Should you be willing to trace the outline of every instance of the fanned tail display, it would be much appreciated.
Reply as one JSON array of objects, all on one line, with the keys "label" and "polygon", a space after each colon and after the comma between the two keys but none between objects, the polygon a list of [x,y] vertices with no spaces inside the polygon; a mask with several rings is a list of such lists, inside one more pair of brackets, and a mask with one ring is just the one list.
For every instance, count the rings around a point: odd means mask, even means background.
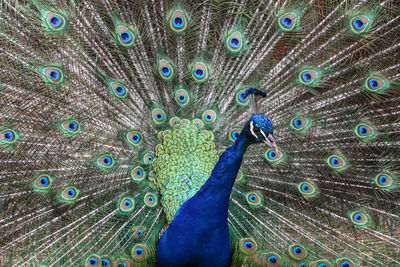
[{"label": "fanned tail display", "polygon": [[297,266],[305,267],[400,266],[400,88],[400,6],[398,0],[312,0],[308,1],[286,0],[207,0],[201,1],[129,0],[2,0],[0,6],[0,266],[108,266],[112,267],[151,266]]}]

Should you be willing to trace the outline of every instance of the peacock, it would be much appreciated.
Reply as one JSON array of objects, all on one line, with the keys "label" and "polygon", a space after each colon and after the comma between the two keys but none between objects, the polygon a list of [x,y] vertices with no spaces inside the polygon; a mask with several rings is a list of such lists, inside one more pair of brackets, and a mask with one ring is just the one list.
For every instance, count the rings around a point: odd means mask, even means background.
[{"label": "peacock", "polygon": [[202,0],[1,0],[0,8],[0,266],[93,266],[125,267],[140,266],[242,266],[331,267],[400,266],[400,33],[400,3],[395,0]]}]

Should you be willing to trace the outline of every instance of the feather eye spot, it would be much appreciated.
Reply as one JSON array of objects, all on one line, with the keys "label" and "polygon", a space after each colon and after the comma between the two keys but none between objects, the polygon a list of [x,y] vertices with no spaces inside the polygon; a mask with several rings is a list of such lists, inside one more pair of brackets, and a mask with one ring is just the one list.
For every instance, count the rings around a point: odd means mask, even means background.
[{"label": "feather eye spot", "polygon": [[49,21],[51,26],[55,27],[53,28],[57,28],[62,24],[62,20],[59,16],[55,15],[51,17]]},{"label": "feather eye spot", "polygon": [[277,154],[276,153],[275,151],[269,151],[268,153],[268,157],[272,160],[276,159]]},{"label": "feather eye spot", "polygon": [[51,80],[55,81],[59,80],[59,79],[61,75],[60,71],[56,70],[52,70],[51,72],[50,70],[49,77]]},{"label": "feather eye spot", "polygon": [[63,29],[65,25],[65,21],[64,17],[59,14],[52,12],[47,12],[46,16],[45,14],[46,21],[50,30],[59,31]]},{"label": "feather eye spot", "polygon": [[377,93],[382,93],[389,87],[389,83],[387,79],[385,77],[381,76],[378,74],[373,74],[367,78],[364,85],[365,89],[370,92]]},{"label": "feather eye spot", "polygon": [[230,130],[229,133],[228,138],[231,142],[235,142],[239,136],[241,131],[241,129],[239,128],[234,128]]},{"label": "feather eye spot", "polygon": [[146,206],[151,208],[156,206],[158,202],[158,200],[156,196],[152,193],[146,193],[146,195],[144,197],[144,202]]},{"label": "feather eye spot", "polygon": [[152,115],[153,121],[157,124],[161,124],[165,122],[166,118],[165,112],[159,108],[156,108],[152,110]]},{"label": "feather eye spot", "polygon": [[361,211],[357,211],[350,213],[350,218],[353,223],[358,226],[365,226],[369,223],[369,219],[367,214]]},{"label": "feather eye spot", "polygon": [[160,61],[159,59],[158,66],[159,72],[162,78],[166,80],[170,80],[173,76],[174,72],[172,64],[167,60],[165,59],[161,59]]},{"label": "feather eye spot", "polygon": [[215,122],[217,118],[217,115],[215,111],[211,110],[206,110],[202,115],[203,121],[207,124],[211,124]]},{"label": "feather eye spot", "polygon": [[196,78],[200,79],[204,77],[205,76],[205,72],[201,69],[195,69],[194,74]]},{"label": "feather eye spot", "polygon": [[295,27],[297,23],[297,17],[296,13],[292,12],[287,12],[280,16],[278,22],[280,28],[284,31],[292,31]]},{"label": "feather eye spot", "polygon": [[312,123],[312,120],[309,118],[302,116],[297,116],[293,118],[292,118],[289,125],[290,129],[291,129],[302,134],[306,132],[310,127]]},{"label": "feather eye spot", "polygon": [[187,15],[185,11],[180,9],[178,9],[173,11],[172,11],[170,16],[169,17],[169,21],[170,27],[174,32],[179,33],[183,32],[187,27],[187,22],[188,20]]},{"label": "feather eye spot", "polygon": [[143,139],[143,136],[140,131],[134,130],[135,131],[131,131],[127,132],[126,137],[127,142],[132,145],[137,146],[138,146],[142,143]]},{"label": "feather eye spot", "polygon": [[125,86],[118,82],[111,82],[110,85],[111,90],[113,95],[117,97],[118,98],[126,98],[128,94],[128,91]]},{"label": "feather eye spot", "polygon": [[234,31],[227,36],[226,41],[226,45],[229,51],[234,54],[235,53],[237,53],[241,51],[243,47],[243,40],[242,33],[239,31]]},{"label": "feather eye spot", "polygon": [[294,127],[299,128],[301,128],[303,124],[301,119],[297,118],[293,121]]},{"label": "feather eye spot", "polygon": [[139,261],[145,259],[147,255],[147,249],[146,245],[142,244],[136,244],[132,249],[132,256],[135,260]]},{"label": "feather eye spot", "polygon": [[247,87],[242,87],[237,93],[235,97],[236,103],[240,106],[247,106],[250,102],[250,98],[248,94],[246,93],[247,89]]},{"label": "feather eye spot", "polygon": [[142,163],[147,164],[151,164],[153,162],[154,158],[154,153],[150,152],[147,152],[143,154],[142,159]]},{"label": "feather eye spot", "polygon": [[133,45],[135,40],[135,35],[133,31],[126,26],[124,25],[120,25],[116,27],[115,34],[116,34],[116,38],[120,44],[121,45],[125,47],[129,47]]},{"label": "feather eye spot", "polygon": [[42,174],[40,175],[35,177],[33,184],[33,190],[37,192],[48,192],[52,184],[53,180],[51,176],[47,174]]},{"label": "feather eye spot", "polygon": [[96,162],[96,165],[100,168],[106,170],[110,169],[115,165],[115,161],[113,157],[109,154],[104,154],[100,156],[99,156]]},{"label": "feather eye spot", "polygon": [[73,203],[77,198],[79,194],[79,190],[76,188],[72,186],[65,188],[61,194],[61,201],[65,202],[66,203]]},{"label": "feather eye spot", "polygon": [[229,43],[231,47],[236,48],[240,47],[240,40],[237,38],[232,37],[231,39],[230,37]]},{"label": "feather eye spot", "polygon": [[81,128],[79,123],[75,120],[67,120],[61,123],[61,128],[68,136],[72,136],[80,132]]},{"label": "feather eye spot", "polygon": [[353,131],[357,138],[358,137],[361,141],[365,142],[369,141],[377,137],[378,133],[375,129],[376,128],[372,125],[368,123],[361,123],[357,124]]},{"label": "feather eye spot", "polygon": [[143,168],[139,166],[138,166],[134,168],[133,168],[130,173],[131,178],[133,182],[140,182],[145,179],[145,174],[146,174]]},{"label": "feather eye spot", "polygon": [[132,35],[127,31],[125,32],[123,32],[119,35],[122,42],[125,43],[129,43],[132,39]]},{"label": "feather eye spot", "polygon": [[240,241],[240,248],[243,253],[248,254],[246,255],[253,254],[257,249],[257,245],[256,243],[253,239],[249,238],[242,238]]},{"label": "feather eye spot", "polygon": [[119,205],[119,211],[122,213],[126,213],[130,212],[134,209],[135,205],[134,199],[129,197],[125,197],[121,199]]},{"label": "feather eye spot", "polygon": [[208,77],[208,69],[205,63],[199,62],[193,65],[192,71],[192,75],[196,82],[204,82]]},{"label": "feather eye spot", "polygon": [[42,69],[42,74],[43,72],[46,81],[52,84],[61,84],[63,81],[63,75],[62,71],[58,68],[52,67],[47,67]]},{"label": "feather eye spot", "polygon": [[309,72],[305,72],[303,73],[302,73],[301,77],[304,82],[307,83],[311,82],[313,77],[312,76]]},{"label": "feather eye spot", "polygon": [[268,262],[272,263],[276,263],[278,259],[277,258],[276,256],[271,256],[268,258]]},{"label": "feather eye spot", "polygon": [[321,73],[322,72],[317,69],[305,68],[304,70],[300,71],[298,79],[299,83],[304,85],[307,86],[313,87],[317,85]]},{"label": "feather eye spot", "polygon": [[329,167],[330,167],[335,170],[340,171],[341,171],[347,168],[348,166],[346,159],[344,157],[337,155],[332,155],[328,157],[326,161]]},{"label": "feather eye spot", "polygon": [[178,89],[175,93],[175,99],[176,103],[182,107],[188,104],[190,100],[189,93],[184,89]]},{"label": "feather eye spot", "polygon": [[133,235],[136,240],[140,240],[144,237],[146,229],[145,227],[141,226],[137,226],[132,228]]},{"label": "feather eye spot", "polygon": [[306,258],[307,256],[307,250],[302,246],[298,244],[294,244],[290,246],[289,247],[289,253],[290,257],[291,257],[296,260],[301,260]]},{"label": "feather eye spot", "polygon": [[352,32],[355,33],[359,34],[360,33],[366,32],[370,23],[370,19],[366,16],[360,15],[361,16],[357,16],[351,19],[350,24]]},{"label": "feather eye spot", "polygon": [[250,192],[246,194],[246,200],[248,204],[252,207],[260,207],[262,204],[262,199],[261,195],[256,192]]},{"label": "feather eye spot", "polygon": [[368,80],[368,84],[371,89],[375,89],[374,90],[378,88],[378,80],[374,78],[372,78]]},{"label": "feather eye spot", "polygon": [[87,266],[100,266],[101,264],[99,257],[96,256],[92,256],[88,258],[87,262]]},{"label": "feather eye spot", "polygon": [[18,133],[14,130],[7,128],[2,129],[4,130],[0,130],[0,144],[9,145],[14,144],[19,138],[19,137]]},{"label": "feather eye spot", "polygon": [[294,23],[292,19],[286,16],[284,16],[281,20],[282,26],[283,24],[285,28],[290,28]]},{"label": "feather eye spot", "polygon": [[336,261],[336,266],[345,267],[353,267],[355,266],[353,262],[350,259],[346,258],[341,258]]},{"label": "feather eye spot", "polygon": [[317,187],[311,182],[302,182],[298,184],[297,187],[299,191],[302,195],[303,197],[308,198],[313,197],[318,194]]}]

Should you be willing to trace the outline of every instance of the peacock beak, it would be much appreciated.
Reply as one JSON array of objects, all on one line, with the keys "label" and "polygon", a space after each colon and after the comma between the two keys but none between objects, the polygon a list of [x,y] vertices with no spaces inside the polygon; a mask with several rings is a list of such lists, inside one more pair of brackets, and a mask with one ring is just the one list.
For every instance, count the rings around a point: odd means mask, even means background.
[{"label": "peacock beak", "polygon": [[265,137],[265,140],[263,140],[264,143],[273,148],[276,153],[279,153],[278,148],[275,142],[272,134],[270,134],[266,137],[262,130],[260,131],[262,132],[264,137]]}]

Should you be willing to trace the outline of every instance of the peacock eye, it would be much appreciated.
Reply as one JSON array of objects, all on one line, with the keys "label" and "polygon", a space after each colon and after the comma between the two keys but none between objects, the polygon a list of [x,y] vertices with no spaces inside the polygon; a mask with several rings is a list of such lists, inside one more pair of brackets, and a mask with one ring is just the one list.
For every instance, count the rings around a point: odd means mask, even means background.
[{"label": "peacock eye", "polygon": [[368,123],[360,123],[358,124],[357,124],[353,131],[355,135],[359,138],[360,141],[366,142],[376,138],[378,134],[373,125]]},{"label": "peacock eye", "polygon": [[143,138],[143,136],[141,132],[136,130],[132,131],[127,132],[126,137],[126,141],[130,144],[134,146],[140,146],[138,145],[142,144]]},{"label": "peacock eye", "polygon": [[45,17],[47,24],[48,29],[54,31],[60,31],[64,29],[66,24],[64,16],[54,12],[47,12],[45,15]]},{"label": "peacock eye", "polygon": [[247,93],[246,94],[247,88],[245,87],[243,88],[241,88],[237,93],[235,98],[236,102],[239,106],[247,106],[250,102],[250,98]]},{"label": "peacock eye", "polygon": [[239,31],[233,31],[227,36],[226,41],[226,45],[230,53],[231,52],[233,54],[237,53],[241,51],[243,47],[243,42],[242,33]]},{"label": "peacock eye", "polygon": [[79,190],[76,187],[70,186],[66,188],[61,192],[61,201],[65,203],[74,203],[74,202],[77,198],[79,194]]},{"label": "peacock eye", "polygon": [[364,15],[358,15],[360,16],[353,17],[350,21],[350,28],[353,33],[359,34],[365,32],[367,32],[370,27],[371,21],[371,20],[368,16]]},{"label": "peacock eye", "polygon": [[117,41],[118,39],[119,44],[125,47],[130,47],[134,44],[135,40],[135,36],[134,29],[133,29],[130,27],[123,25],[117,25],[115,31]]},{"label": "peacock eye", "polygon": [[317,187],[311,182],[302,182],[298,184],[297,187],[299,191],[302,195],[303,197],[307,198],[314,197],[318,192]]},{"label": "peacock eye", "polygon": [[389,87],[389,81],[384,77],[378,74],[372,74],[371,76],[367,77],[367,79],[365,81],[364,88],[369,92],[381,94],[382,93]]},{"label": "peacock eye", "polygon": [[61,128],[68,136],[72,136],[80,132],[81,130],[80,124],[75,120],[67,120],[63,122],[62,121]]},{"label": "peacock eye", "polygon": [[44,77],[45,81],[55,85],[61,84],[64,80],[64,76],[62,71],[61,70],[61,69],[54,67],[45,67],[41,69],[41,71]]},{"label": "peacock eye", "polygon": [[143,154],[142,157],[142,163],[145,164],[151,164],[153,162],[154,158],[154,153],[152,152],[147,152]]},{"label": "peacock eye", "polygon": [[34,181],[33,182],[33,190],[37,192],[48,192],[52,184],[53,180],[53,179],[50,175],[46,174],[42,174],[40,175],[35,177]]},{"label": "peacock eye", "polygon": [[289,246],[289,256],[296,260],[301,260],[307,257],[307,250],[302,246],[298,244],[292,244],[294,245]]},{"label": "peacock eye", "polygon": [[171,63],[168,60],[164,59],[160,59],[158,63],[159,72],[161,76],[164,80],[169,80],[173,77],[174,73],[173,67]]},{"label": "peacock eye", "polygon": [[139,166],[135,167],[130,171],[130,174],[132,181],[137,183],[142,181],[145,177],[145,173],[146,174],[143,168]]},{"label": "peacock eye", "polygon": [[170,12],[171,14],[169,17],[170,26],[171,28],[174,32],[179,33],[183,32],[187,27],[188,21],[188,17],[185,11],[181,9],[177,9]]},{"label": "peacock eye", "polygon": [[287,12],[280,16],[279,19],[278,23],[280,28],[284,31],[292,31],[295,27],[297,24],[297,14],[293,12]]},{"label": "peacock eye", "polygon": [[119,212],[122,214],[126,214],[134,210],[135,204],[134,199],[130,197],[125,197],[121,199],[119,203]]},{"label": "peacock eye", "polygon": [[346,158],[338,154],[334,154],[330,156],[329,156],[326,161],[328,165],[328,166],[337,171],[341,171],[347,168],[349,164],[348,163]]},{"label": "peacock eye", "polygon": [[158,108],[154,108],[152,111],[152,117],[153,121],[157,124],[161,124],[165,122],[167,118],[164,111],[162,109]]},{"label": "peacock eye", "polygon": [[217,118],[217,113],[213,110],[205,110],[207,111],[203,112],[202,117],[203,121],[207,124],[211,124],[215,122]]},{"label": "peacock eye", "polygon": [[396,185],[395,181],[397,180],[396,177],[391,174],[387,173],[379,173],[374,179],[375,182],[377,186],[381,189],[386,189],[384,190],[392,189],[396,187]]},{"label": "peacock eye", "polygon": [[110,82],[110,88],[113,95],[119,98],[126,98],[128,94],[128,92],[125,86],[122,84],[118,82]]},{"label": "peacock eye", "polygon": [[194,64],[192,68],[192,76],[196,82],[203,82],[208,79],[209,72],[208,67],[205,63],[201,62],[198,62]]},{"label": "peacock eye", "polygon": [[15,143],[19,138],[19,134],[14,130],[7,128],[0,130],[0,144],[6,145],[10,145]]},{"label": "peacock eye", "polygon": [[136,244],[132,249],[132,251],[131,256],[136,260],[142,260],[146,258],[147,254],[147,246],[143,244]]},{"label": "peacock eye", "polygon": [[252,207],[260,207],[262,204],[262,198],[260,194],[256,192],[250,192],[246,194],[246,200],[248,204]]},{"label": "peacock eye", "polygon": [[157,197],[152,193],[146,193],[146,195],[144,197],[144,202],[146,206],[151,208],[156,206],[158,202],[157,199]]},{"label": "peacock eye", "polygon": [[188,104],[190,100],[189,94],[187,90],[180,88],[182,89],[178,89],[175,93],[175,100],[179,106],[183,107],[184,106]]},{"label": "peacock eye", "polygon": [[145,232],[145,228],[142,226],[135,226],[137,227],[133,227],[132,230],[134,238],[138,240],[142,239]]},{"label": "peacock eye", "polygon": [[253,254],[257,249],[257,243],[251,238],[242,238],[240,241],[240,249],[243,253],[248,254]]},{"label": "peacock eye", "polygon": [[298,79],[301,84],[308,86],[314,86],[317,84],[320,74],[320,73],[318,70],[314,69],[308,69],[310,68],[303,70],[299,73],[299,77]]},{"label": "peacock eye", "polygon": [[345,267],[354,267],[355,265],[350,259],[346,258],[341,258],[336,261],[336,266]]},{"label": "peacock eye", "polygon": [[228,136],[229,140],[233,142],[235,142],[239,136],[241,131],[241,129],[239,128],[234,128],[230,130]]},{"label": "peacock eye", "polygon": [[101,260],[102,266],[109,266],[110,265],[110,261],[106,259],[103,259]]},{"label": "peacock eye", "polygon": [[350,220],[357,226],[361,226],[361,227],[365,226],[369,224],[369,218],[368,214],[362,211],[356,211],[349,214]]}]

